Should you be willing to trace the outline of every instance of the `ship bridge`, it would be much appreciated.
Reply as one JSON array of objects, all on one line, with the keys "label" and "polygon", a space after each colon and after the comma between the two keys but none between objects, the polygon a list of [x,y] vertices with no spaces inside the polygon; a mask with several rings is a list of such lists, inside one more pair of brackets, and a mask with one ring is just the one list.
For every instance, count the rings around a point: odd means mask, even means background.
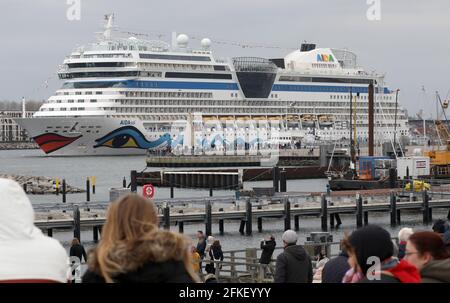
[{"label": "ship bridge", "polygon": [[233,57],[233,63],[240,86],[246,98],[267,98],[271,92],[273,84],[275,80],[277,71],[277,66],[268,59],[256,57]]}]

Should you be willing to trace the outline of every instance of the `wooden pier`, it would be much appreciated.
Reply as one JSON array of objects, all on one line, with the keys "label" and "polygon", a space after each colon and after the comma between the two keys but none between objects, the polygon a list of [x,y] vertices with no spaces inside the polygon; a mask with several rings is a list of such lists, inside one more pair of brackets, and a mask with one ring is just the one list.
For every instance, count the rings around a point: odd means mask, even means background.
[{"label": "wooden pier", "polygon": [[[398,194],[392,192],[388,201],[365,203],[360,195],[355,197],[353,202],[340,205],[330,205],[327,195],[321,194],[321,202],[317,206],[303,205],[297,201],[299,197],[305,197],[300,194],[289,193],[279,194],[273,197],[265,197],[247,198],[243,200],[237,200],[232,197],[215,197],[191,199],[170,199],[155,201],[159,209],[158,217],[163,228],[170,230],[170,226],[178,225],[179,232],[184,232],[184,224],[189,223],[200,223],[205,224],[206,235],[212,234],[213,223],[218,222],[220,235],[224,233],[226,221],[240,221],[239,233],[251,236],[253,232],[253,222],[257,222],[258,233],[263,231],[263,220],[269,218],[277,218],[283,220],[284,230],[290,229],[293,218],[296,231],[300,229],[300,223],[299,218],[303,216],[313,216],[320,217],[322,232],[334,227],[334,218],[340,214],[354,214],[357,228],[369,223],[369,213],[374,212],[390,212],[390,221],[393,226],[401,223],[401,212],[406,210],[417,211],[422,214],[423,224],[431,223],[433,209],[450,209],[450,198],[440,199],[430,199],[430,193],[422,192],[420,199],[402,201]],[[65,205],[66,209],[72,208],[73,214],[72,219],[55,219],[39,220],[35,222],[36,226],[46,231],[51,237],[54,229],[74,229],[74,235],[79,236],[82,228],[93,228],[93,240],[98,240],[98,235],[105,222],[105,217],[89,218],[81,218],[79,214],[81,208],[86,207],[86,203]],[[173,213],[172,206],[181,204],[204,204],[204,211],[186,212],[185,208]],[[235,210],[212,209],[212,204],[219,204],[224,203],[235,205]],[[105,207],[107,203],[96,203],[90,204],[90,208],[99,207]],[[49,209],[41,206],[36,206],[36,210]],[[246,206],[241,209],[238,205],[243,203]]]}]

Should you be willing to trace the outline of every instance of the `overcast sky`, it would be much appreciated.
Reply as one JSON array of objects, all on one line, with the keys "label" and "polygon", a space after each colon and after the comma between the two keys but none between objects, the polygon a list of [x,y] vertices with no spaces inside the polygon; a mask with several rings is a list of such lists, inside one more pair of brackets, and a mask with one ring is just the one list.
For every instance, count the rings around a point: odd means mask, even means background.
[{"label": "overcast sky", "polygon": [[[164,33],[163,40],[170,41],[170,32],[185,33],[191,37],[208,37],[212,40],[236,42],[242,44],[271,46],[267,47],[244,48],[230,44],[213,44],[212,48],[216,55],[222,57],[240,56],[283,57],[293,48],[297,48],[303,40],[314,43],[321,47],[348,48],[358,54],[358,62],[369,71],[374,70],[386,74],[386,79],[391,89],[400,88],[400,102],[413,116],[421,107],[434,116],[436,111],[434,93],[437,89],[444,99],[450,89],[450,0],[381,0],[381,21],[368,21],[366,14],[370,6],[363,0],[302,0],[168,0],[160,1],[138,0],[81,0],[81,17],[79,21],[69,21],[66,16],[69,6],[66,0],[0,0],[0,35],[1,39],[0,56],[0,100],[17,100],[24,96],[28,99],[47,99],[61,84],[56,75],[57,67],[76,46],[93,41],[95,32],[101,31],[104,13],[115,13],[116,24],[120,29],[154,35]],[[190,40],[190,46],[195,47],[200,44],[198,40]],[[49,86],[45,89],[44,82],[48,79]],[[421,90],[423,85],[426,91],[425,97]]]}]

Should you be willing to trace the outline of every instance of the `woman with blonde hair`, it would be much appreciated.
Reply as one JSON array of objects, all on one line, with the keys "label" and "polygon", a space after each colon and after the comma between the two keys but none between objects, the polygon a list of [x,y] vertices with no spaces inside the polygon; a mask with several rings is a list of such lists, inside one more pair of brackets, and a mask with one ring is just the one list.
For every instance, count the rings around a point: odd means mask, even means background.
[{"label": "woman with blonde hair", "polygon": [[169,231],[159,230],[157,212],[153,202],[135,194],[130,194],[113,203],[109,207],[106,223],[103,228],[101,240],[97,246],[90,254],[88,260],[89,267],[83,278],[83,282],[102,283],[106,282],[110,283],[114,282],[177,283],[200,282],[199,278],[193,269],[188,239],[181,235]]}]

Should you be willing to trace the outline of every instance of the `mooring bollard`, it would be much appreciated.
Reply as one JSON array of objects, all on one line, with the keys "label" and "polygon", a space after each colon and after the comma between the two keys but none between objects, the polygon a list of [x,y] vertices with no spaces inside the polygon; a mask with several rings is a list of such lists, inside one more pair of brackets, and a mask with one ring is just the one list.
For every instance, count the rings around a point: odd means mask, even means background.
[{"label": "mooring bollard", "polygon": [[123,177],[122,186],[123,188],[127,188],[126,181],[126,177]]},{"label": "mooring bollard", "polygon": [[392,227],[396,226],[396,197],[394,192],[391,192],[390,195],[390,223]]},{"label": "mooring bollard", "polygon": [[328,229],[328,221],[327,223],[328,217],[327,202],[326,197],[323,193],[321,196],[321,227],[322,231],[327,231]]},{"label": "mooring bollard", "polygon": [[86,201],[89,202],[90,200],[90,185],[89,176],[86,180]]},{"label": "mooring bollard", "polygon": [[73,209],[74,230],[74,238],[77,238],[81,243],[81,226],[80,215],[80,211],[78,205],[75,205]]},{"label": "mooring bollard", "polygon": [[66,203],[66,181],[64,178],[62,181],[62,202],[65,203]]}]

